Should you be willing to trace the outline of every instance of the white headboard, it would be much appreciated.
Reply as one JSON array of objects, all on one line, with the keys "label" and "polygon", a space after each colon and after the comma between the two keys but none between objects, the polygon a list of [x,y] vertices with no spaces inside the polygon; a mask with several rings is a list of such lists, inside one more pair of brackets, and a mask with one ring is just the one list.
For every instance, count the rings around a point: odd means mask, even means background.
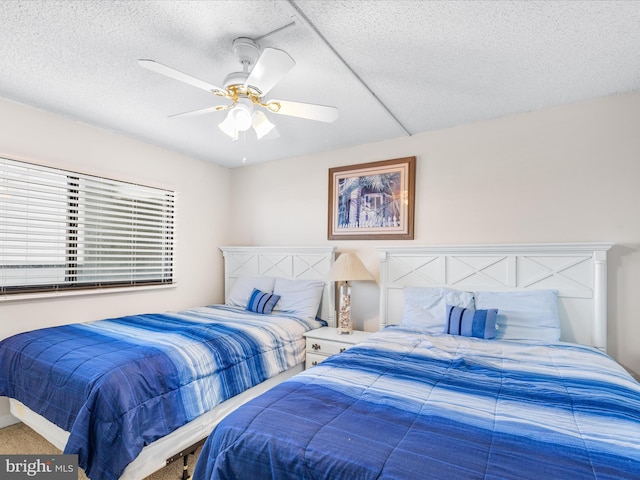
[{"label": "white headboard", "polygon": [[558,289],[562,340],[594,346],[606,351],[607,341],[607,292],[606,253],[613,244],[609,243],[576,243],[546,244],[509,244],[396,247],[378,249],[381,262],[380,275],[380,321],[382,326],[400,323],[403,309],[403,286],[446,286],[467,291],[488,290]]},{"label": "white headboard", "polygon": [[326,276],[335,259],[335,247],[272,247],[226,246],[220,248],[223,254],[225,267],[225,299],[237,278],[247,276],[281,277],[293,279],[318,279],[323,280],[325,284],[319,316],[331,326],[335,326],[335,293],[334,282],[327,281]]}]

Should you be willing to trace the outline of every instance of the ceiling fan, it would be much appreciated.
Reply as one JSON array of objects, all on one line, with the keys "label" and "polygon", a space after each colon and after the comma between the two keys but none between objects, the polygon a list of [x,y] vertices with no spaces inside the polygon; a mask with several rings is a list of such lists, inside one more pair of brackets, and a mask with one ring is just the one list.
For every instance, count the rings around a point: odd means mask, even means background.
[{"label": "ceiling fan", "polygon": [[172,115],[171,119],[222,111],[228,111],[224,120],[217,126],[236,142],[239,132],[249,130],[252,126],[259,139],[275,129],[263,111],[275,114],[284,115],[330,123],[338,119],[338,111],[336,107],[274,99],[265,99],[266,94],[295,66],[295,61],[283,50],[266,47],[260,55],[260,46],[252,39],[244,37],[233,40],[233,50],[243,68],[241,72],[234,72],[227,75],[222,88],[196,78],[150,59],[141,59],[137,62],[143,67],[166,76],[212,93],[232,102],[224,104]]}]

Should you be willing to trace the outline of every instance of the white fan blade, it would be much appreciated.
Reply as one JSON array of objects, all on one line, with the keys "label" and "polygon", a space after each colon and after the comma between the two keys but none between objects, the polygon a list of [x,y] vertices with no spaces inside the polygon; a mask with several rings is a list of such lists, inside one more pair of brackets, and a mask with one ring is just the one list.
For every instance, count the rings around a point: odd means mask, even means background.
[{"label": "white fan blade", "polygon": [[230,108],[233,104],[228,105],[220,105],[212,107],[209,107],[181,113],[169,115],[169,118],[182,118],[192,116],[196,116],[213,112],[226,110]]},{"label": "white fan blade", "polygon": [[155,61],[147,59],[139,59],[138,62],[140,66],[182,82],[204,90],[206,91],[215,93],[216,91],[225,92],[225,90],[221,88],[198,79]]},{"label": "white fan blade", "polygon": [[271,90],[296,64],[294,60],[285,52],[281,50],[272,48],[265,48],[263,52],[258,59],[250,74],[244,84],[253,86],[260,90],[262,97]]},{"label": "white fan blade", "polygon": [[276,103],[280,104],[280,108],[277,112],[268,107],[271,112],[284,115],[302,118],[330,123],[336,120],[339,116],[338,109],[334,107],[328,106],[281,100],[271,100],[266,104],[268,105]]}]

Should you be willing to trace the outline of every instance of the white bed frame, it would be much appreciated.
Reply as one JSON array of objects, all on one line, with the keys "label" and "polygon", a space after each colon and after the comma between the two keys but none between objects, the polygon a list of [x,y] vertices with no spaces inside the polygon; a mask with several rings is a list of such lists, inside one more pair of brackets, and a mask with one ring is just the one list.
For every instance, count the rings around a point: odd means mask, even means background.
[{"label": "white bed frame", "polygon": [[540,244],[510,244],[396,247],[377,249],[381,260],[380,275],[380,318],[381,326],[400,323],[403,309],[403,286],[445,286],[466,291],[493,290],[558,289],[562,340],[593,346],[606,352],[607,344],[607,252],[613,243],[544,243]]},{"label": "white bed frame", "polygon": [[335,326],[335,283],[326,280],[327,274],[335,259],[336,247],[221,247],[225,262],[225,299],[237,278],[247,276],[274,277],[281,277],[293,279],[321,279],[325,282],[325,286],[319,312],[319,317],[328,322],[329,326]]},{"label": "white bed frame", "polygon": [[[225,265],[225,299],[234,281],[241,276],[255,276],[284,277],[294,279],[322,279],[326,283],[319,316],[331,325],[335,327],[335,302],[334,283],[326,281],[326,276],[335,258],[335,247],[221,247]],[[128,465],[120,479],[125,480],[140,480],[180,458],[184,458],[185,479],[188,466],[187,459],[204,440],[218,423],[236,408],[304,369],[304,362],[297,366],[278,375],[228,400],[164,437],[145,447],[137,458]],[[13,415],[34,430],[59,449],[63,450],[70,434],[14,399],[10,399],[10,410]]]}]

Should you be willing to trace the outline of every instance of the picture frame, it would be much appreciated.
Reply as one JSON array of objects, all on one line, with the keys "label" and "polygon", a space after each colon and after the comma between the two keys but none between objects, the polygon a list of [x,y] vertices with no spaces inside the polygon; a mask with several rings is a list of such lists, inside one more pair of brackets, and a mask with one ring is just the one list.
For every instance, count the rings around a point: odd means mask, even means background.
[{"label": "picture frame", "polygon": [[416,156],[353,165],[329,168],[328,206],[328,240],[410,240],[414,239],[415,179]]}]

